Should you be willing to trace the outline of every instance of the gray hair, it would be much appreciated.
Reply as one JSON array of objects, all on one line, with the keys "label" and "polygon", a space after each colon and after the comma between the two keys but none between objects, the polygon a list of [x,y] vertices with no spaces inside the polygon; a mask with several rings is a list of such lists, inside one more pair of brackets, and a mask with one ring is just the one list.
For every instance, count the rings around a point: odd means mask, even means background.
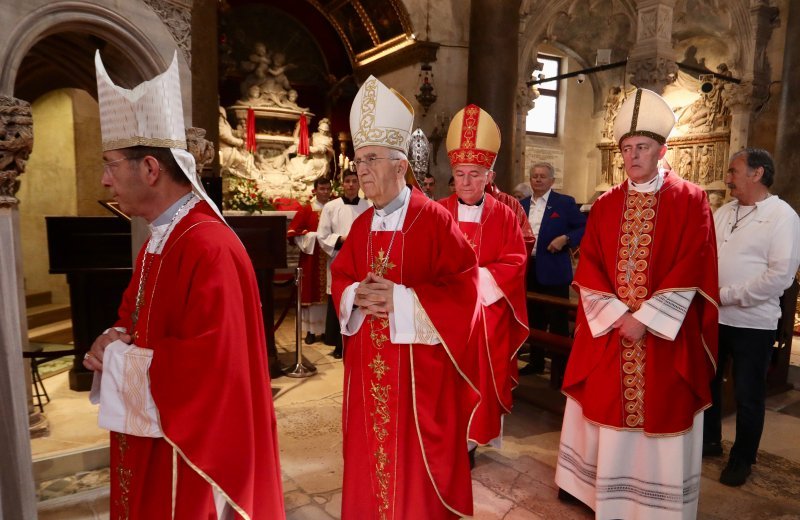
[{"label": "gray hair", "polygon": [[767,150],[759,148],[747,147],[733,154],[731,161],[742,155],[745,155],[745,160],[749,169],[753,170],[759,167],[763,167],[763,173],[760,182],[767,187],[771,187],[774,181],[775,169],[773,158]]},{"label": "gray hair", "polygon": [[523,198],[531,197],[533,193],[532,189],[529,183],[523,182],[515,186],[512,192],[519,192],[523,194]]},{"label": "gray hair", "polygon": [[552,164],[548,162],[535,162],[531,167],[529,173],[532,173],[535,168],[540,167],[548,169],[550,179],[555,177],[555,172],[554,168]]}]

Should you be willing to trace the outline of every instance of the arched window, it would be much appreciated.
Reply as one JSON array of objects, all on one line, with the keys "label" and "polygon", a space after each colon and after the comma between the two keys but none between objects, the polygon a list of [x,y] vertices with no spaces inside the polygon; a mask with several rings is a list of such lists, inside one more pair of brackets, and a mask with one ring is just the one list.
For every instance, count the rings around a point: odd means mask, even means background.
[{"label": "arched window", "polygon": [[[526,119],[526,131],[532,134],[550,136],[556,136],[558,131],[558,112],[560,81],[548,81],[535,85],[541,95],[535,101],[535,107],[528,112]],[[555,77],[561,74],[561,58],[542,54],[537,54],[537,61],[543,65],[541,70],[534,71],[531,79],[548,78]]]}]

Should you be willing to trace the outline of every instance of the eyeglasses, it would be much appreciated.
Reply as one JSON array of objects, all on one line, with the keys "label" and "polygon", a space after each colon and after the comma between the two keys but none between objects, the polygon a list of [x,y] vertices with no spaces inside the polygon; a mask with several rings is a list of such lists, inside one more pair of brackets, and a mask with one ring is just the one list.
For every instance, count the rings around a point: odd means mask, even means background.
[{"label": "eyeglasses", "polygon": [[110,174],[112,170],[111,166],[122,161],[130,160],[134,160],[138,158],[124,157],[119,159],[111,161],[105,162],[103,164],[103,173],[105,173]]},{"label": "eyeglasses", "polygon": [[350,171],[357,172],[360,166],[363,165],[367,167],[368,169],[372,169],[373,165],[376,161],[383,160],[401,160],[400,158],[392,157],[376,157],[372,156],[364,159],[356,159],[350,162]]}]

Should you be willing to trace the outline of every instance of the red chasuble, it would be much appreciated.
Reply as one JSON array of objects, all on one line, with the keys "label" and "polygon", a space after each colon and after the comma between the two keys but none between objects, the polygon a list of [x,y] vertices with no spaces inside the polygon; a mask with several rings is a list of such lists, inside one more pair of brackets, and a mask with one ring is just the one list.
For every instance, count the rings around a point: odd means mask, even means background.
[{"label": "red chasuble", "polygon": [[499,201],[510,208],[518,220],[519,226],[525,245],[527,251],[526,262],[531,253],[535,245],[535,240],[528,216],[519,201],[513,196],[501,191],[495,184],[486,184],[485,192],[489,193]]},{"label": "red chasuble", "polygon": [[718,285],[716,245],[713,221],[705,192],[700,188],[669,171],[660,190],[647,194],[629,190],[626,182],[612,189],[597,200],[592,208],[581,247],[581,256],[574,282],[577,288],[620,299],[634,312],[645,301],[662,292],[696,289],[696,293],[675,340],[670,342],[647,331],[643,340],[633,343],[621,339],[617,329],[597,338],[592,338],[582,304],[579,311],[575,337],[563,384],[563,392],[581,404],[585,418],[590,421],[617,429],[642,431],[650,435],[676,435],[691,429],[694,416],[710,404],[710,380],[714,376],[717,350]]},{"label": "red chasuble", "polygon": [[[314,251],[311,255],[300,252],[299,265],[303,270],[303,282],[301,294],[301,304],[306,305],[326,303],[326,261],[319,245],[315,244]],[[302,236],[317,231],[321,212],[314,210],[311,204],[306,204],[299,209],[290,223],[287,230],[287,237],[292,244],[295,236]]]},{"label": "red chasuble", "polygon": [[154,350],[149,374],[150,388],[155,403],[164,437],[155,439],[111,432],[111,518],[154,519],[172,518],[183,519],[216,518],[211,486],[222,493],[241,518],[258,519],[284,518],[284,512],[275,417],[265,356],[266,348],[259,294],[251,261],[235,234],[216,217],[206,202],[200,202],[174,227],[160,255],[145,253],[146,243],[138,256],[132,280],[123,297],[116,326],[130,329],[141,272],[147,270],[144,299],[133,335],[135,345]]},{"label": "red chasuble", "polygon": [[447,211],[414,188],[401,231],[370,231],[374,210],[370,208],[357,218],[332,267],[332,292],[337,309],[345,288],[364,279],[369,271],[383,273],[386,278],[412,289],[420,306],[415,316],[418,331],[427,327],[429,335],[437,334],[442,342],[434,345],[390,343],[389,321],[368,317],[354,336],[344,336],[345,363],[343,417],[344,473],[342,516],[343,520],[392,519],[438,519],[472,515],[472,489],[467,449],[468,423],[479,399],[476,388],[477,358],[470,335],[478,318],[477,287],[478,272],[475,255]]},{"label": "red chasuble", "polygon": [[[527,339],[529,334],[526,303],[525,274],[527,255],[517,219],[512,211],[487,193],[484,200],[480,223],[468,222],[457,222],[460,229],[478,257],[478,265],[488,269],[503,294],[502,298],[488,306],[481,306],[481,318],[478,326],[479,362],[480,373],[479,388],[482,399],[470,426],[470,440],[480,444],[487,444],[501,434],[501,415],[510,413],[512,405],[512,391],[518,382],[517,351]],[[439,201],[451,214],[458,221],[458,203],[456,194]]]}]

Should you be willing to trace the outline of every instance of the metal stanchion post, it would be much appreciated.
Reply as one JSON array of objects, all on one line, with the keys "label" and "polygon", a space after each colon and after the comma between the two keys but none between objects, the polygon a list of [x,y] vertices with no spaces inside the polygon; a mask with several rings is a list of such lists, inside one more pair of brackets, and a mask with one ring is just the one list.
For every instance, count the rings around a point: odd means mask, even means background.
[{"label": "metal stanchion post", "polygon": [[301,300],[302,286],[303,269],[299,266],[296,270],[295,285],[296,283],[296,356],[295,365],[291,367],[287,367],[283,370],[286,376],[290,377],[299,378],[308,377],[315,374],[317,370],[313,364],[304,362],[302,355],[302,347],[303,343],[302,338]]}]

